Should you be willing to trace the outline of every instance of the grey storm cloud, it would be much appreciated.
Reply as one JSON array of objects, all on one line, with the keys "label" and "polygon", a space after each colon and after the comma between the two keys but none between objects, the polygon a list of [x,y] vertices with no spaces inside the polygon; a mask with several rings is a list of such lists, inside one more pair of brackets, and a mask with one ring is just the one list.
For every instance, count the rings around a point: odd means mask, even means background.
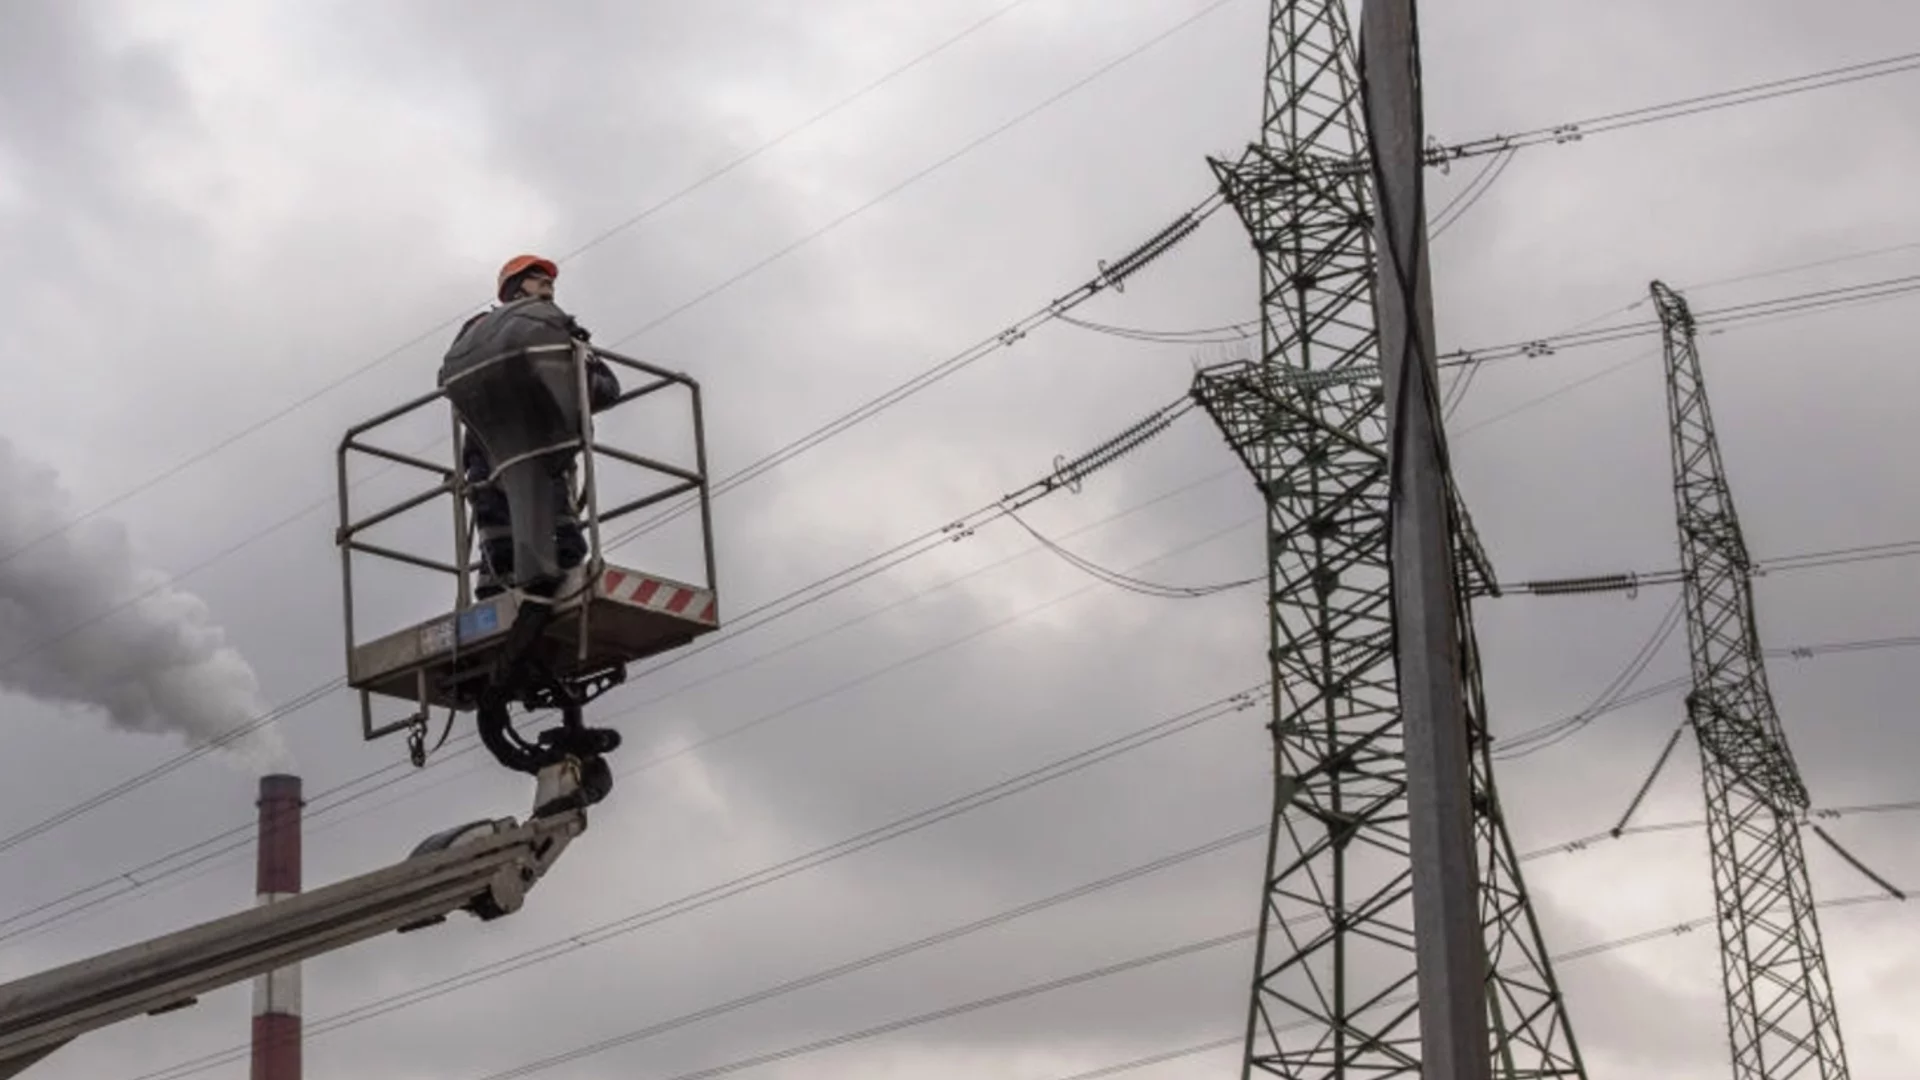
[{"label": "grey storm cloud", "polygon": [[[301,407],[102,513],[245,653],[271,706],[342,674],[331,452],[344,427],[428,388],[455,318],[486,303],[498,261],[521,250],[566,254],[560,298],[604,343],[702,379],[713,472],[733,473],[1067,292],[1209,193],[1205,155],[1235,155],[1258,123],[1265,4],[1236,0],[946,164],[939,161],[1206,6],[1201,0],[989,3],[736,3],[712,5],[439,3],[263,13],[247,4],[20,4],[0,48],[0,236],[39,257],[0,267],[11,388],[0,399],[0,436],[64,478],[75,513],[100,505],[298,401]],[[307,1027],[406,1002],[309,1040],[309,1072],[472,1080],[691,1013],[1041,899],[1264,822],[1272,779],[1262,708],[1234,712],[925,828],[589,946],[561,944],[1106,742],[1261,681],[1266,634],[1258,584],[1188,601],[1142,596],[1093,579],[1005,520],[641,679],[597,706],[626,732],[615,792],[523,912],[491,925],[465,921],[305,964]],[[1723,280],[1920,239],[1905,179],[1920,160],[1906,75],[1523,151],[1434,247],[1442,348],[1522,341],[1595,319],[1646,320],[1646,282],[1663,277],[1702,308],[1910,273],[1912,250],[1740,282]],[[1056,322],[714,500],[722,611],[729,618],[1014,491],[1185,391],[1194,364],[1250,348],[1227,332],[1146,342]],[[1550,124],[1868,59],[1920,29],[1902,3],[1550,6],[1504,2],[1422,12],[1430,127],[1446,142]],[[1503,580],[1664,568],[1676,560],[1660,367],[1652,338],[1485,366],[1451,418],[1461,485]],[[1917,383],[1899,301],[1741,328],[1701,343],[1739,507],[1759,558],[1920,537],[1920,506],[1903,497]],[[1247,928],[1256,916],[1263,843],[1256,839],[884,963],[546,1068],[543,1077],[673,1076],[861,1030]],[[0,977],[35,970],[251,904],[251,777],[196,764],[0,854]],[[889,1070],[1052,1079],[1239,1034],[1253,949],[1246,941],[751,1069],[796,1078]],[[1106,471],[1021,513],[1043,535],[1098,565],[1166,585],[1218,585],[1262,572],[1261,507],[1248,479],[1199,412]],[[275,723],[307,778],[309,887],[382,865],[449,823],[524,810],[529,793],[463,736],[415,776],[395,740],[361,743],[357,700],[335,692]],[[1594,1074],[1725,1075],[1710,931],[1570,957],[1558,967]],[[1656,628],[1671,591],[1487,601],[1477,609],[1494,731],[1508,737],[1569,717],[1603,691]],[[1771,667],[1783,717],[1819,806],[1913,799],[1910,655],[1895,647],[1782,658]],[[1550,950],[1568,954],[1701,918],[1712,910],[1703,833],[1680,828],[1525,863]],[[1558,743],[1502,764],[1498,780],[1519,847],[1541,850],[1613,824],[1681,715],[1677,693],[1605,714]],[[1822,912],[1856,1080],[1907,1077],[1920,948],[1905,907],[1867,904]],[[0,834],[30,826],[167,759],[171,751],[10,695]],[[1246,322],[1258,298],[1244,231],[1225,211],[1151,269],[1074,313],[1097,324],[1173,331]],[[1763,636],[1775,647],[1909,636],[1920,567],[1896,558],[1767,575],[1757,587]],[[245,987],[79,1040],[28,1075],[128,1079],[246,1044]],[[1917,885],[1903,816],[1848,814],[1827,826],[1881,873]],[[441,580],[367,574],[384,618],[427,618],[449,601]],[[1635,821],[1699,818],[1698,778],[1686,743]],[[700,179],[984,19],[955,44],[711,182]],[[1822,898],[1871,892],[1844,863],[1810,849]],[[1235,1066],[1232,1046],[1130,1074],[1192,1076]],[[1669,639],[1632,690],[1685,672],[1684,632]],[[554,945],[559,956],[456,989],[436,985]],[[1472,182],[1471,160],[1433,179],[1436,205]],[[666,529],[622,558],[679,558]],[[192,1075],[242,1076],[243,1058]]]}]

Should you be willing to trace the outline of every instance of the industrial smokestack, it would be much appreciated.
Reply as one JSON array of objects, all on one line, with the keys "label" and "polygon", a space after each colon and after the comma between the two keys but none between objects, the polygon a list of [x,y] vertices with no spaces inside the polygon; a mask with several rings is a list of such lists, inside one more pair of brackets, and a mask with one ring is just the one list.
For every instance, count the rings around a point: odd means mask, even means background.
[{"label": "industrial smokestack", "polygon": [[[259,905],[290,898],[301,891],[301,782],[298,776],[275,774],[260,779],[256,888]],[[298,963],[257,977],[254,985],[251,1080],[299,1080],[301,1073],[301,989]]]}]

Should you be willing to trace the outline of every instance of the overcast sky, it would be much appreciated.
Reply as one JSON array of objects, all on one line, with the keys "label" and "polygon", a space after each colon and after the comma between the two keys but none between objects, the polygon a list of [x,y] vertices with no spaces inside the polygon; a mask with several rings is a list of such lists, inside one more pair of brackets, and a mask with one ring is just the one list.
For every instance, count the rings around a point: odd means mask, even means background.
[{"label": "overcast sky", "polygon": [[[186,735],[123,730],[171,702],[288,702],[342,674],[332,452],[343,429],[429,387],[455,318],[486,305],[498,263],[521,250],[565,256],[559,297],[602,341],[702,379],[712,470],[727,475],[1067,293],[1210,192],[1206,155],[1234,156],[1258,130],[1266,19],[1261,0],[874,0],[389,4],[6,0],[0,44],[0,223],[7,544],[105,507],[1,570],[7,662],[0,834],[28,828],[181,753]],[[1144,596],[1094,580],[1005,520],[613,694],[598,707],[626,732],[616,791],[520,915],[364,945],[305,965],[307,1028],[831,844],[1261,683],[1267,630],[1258,587],[1185,600]],[[1237,711],[896,840],[521,970],[309,1038],[307,1075],[476,1080],[1065,891],[1261,824],[1271,791],[1262,710]],[[1735,283],[1722,280],[1920,241],[1920,72],[1523,151],[1434,248],[1441,347],[1505,344],[1597,320],[1638,321],[1656,276],[1705,309],[1920,272],[1920,246]],[[1194,367],[1247,347],[1134,341],[1055,323],[715,500],[722,614],[739,613],[1015,491],[1185,390]],[[1569,121],[1912,50],[1920,11],[1899,0],[1479,3],[1423,6],[1430,134],[1447,142]],[[1909,298],[1703,337],[1704,365],[1745,535],[1758,559],[1920,538],[1907,470],[1920,446]],[[1676,559],[1658,339],[1643,338],[1484,368],[1451,421],[1461,486],[1504,580],[1668,568]],[[842,978],[546,1069],[546,1078],[673,1077],[1248,929],[1257,915],[1262,846],[1254,839]],[[1727,1075],[1703,831],[1680,828],[1526,863],[1549,946],[1561,954],[1693,921],[1699,930],[1567,961],[1559,968],[1593,1077]],[[251,820],[256,761],[207,756],[1,853],[0,978],[11,978],[249,906],[253,850],[135,869]],[[1241,1033],[1252,947],[1245,941],[753,1069],[757,1075],[1060,1078]],[[1095,563],[1159,583],[1200,586],[1262,575],[1259,498],[1200,413],[1024,519]],[[445,825],[527,811],[529,784],[471,752],[328,812],[320,792],[406,760],[402,739],[362,743],[356,699],[336,691],[274,726],[309,790],[308,887],[383,865]],[[1886,647],[1774,661],[1773,690],[1818,807],[1917,799],[1913,650]],[[1631,597],[1505,598],[1478,608],[1494,731],[1514,734],[1574,713],[1602,691],[1661,622],[1669,587]],[[1673,692],[1612,713],[1498,773],[1509,822],[1523,852],[1603,830],[1619,816],[1681,713]],[[1855,1080],[1906,1080],[1920,1071],[1920,927],[1909,904],[1830,907],[1820,917]],[[1763,639],[1775,648],[1914,635],[1920,561],[1896,558],[1769,575],[1756,586]],[[1121,326],[1186,331],[1253,317],[1256,269],[1238,221],[1221,212],[1172,254],[1075,315]],[[109,656],[118,622],[45,644],[147,579],[166,572],[234,646],[196,681],[106,701],[84,687],[151,654]],[[234,986],[187,1010],[89,1035],[29,1073],[44,1080],[131,1078],[245,1045],[251,994]],[[1827,828],[1883,875],[1920,888],[1912,814],[1842,815]],[[1696,753],[1686,742],[1635,820],[1691,821],[1702,814]],[[418,574],[372,578],[388,628],[443,611],[451,590]],[[947,49],[635,223],[636,216],[978,23]],[[686,573],[688,535],[677,525],[620,552],[632,564]],[[1817,895],[1868,896],[1874,885],[1809,839]],[[1236,1071],[1233,1046],[1128,1073],[1150,1080]],[[1635,688],[1685,672],[1685,632],[1672,634]],[[1199,18],[991,138],[985,136],[1197,14]],[[1461,191],[1485,159],[1430,177],[1435,206]],[[244,1056],[196,1075],[244,1077]],[[178,597],[148,618],[193,619]]]}]

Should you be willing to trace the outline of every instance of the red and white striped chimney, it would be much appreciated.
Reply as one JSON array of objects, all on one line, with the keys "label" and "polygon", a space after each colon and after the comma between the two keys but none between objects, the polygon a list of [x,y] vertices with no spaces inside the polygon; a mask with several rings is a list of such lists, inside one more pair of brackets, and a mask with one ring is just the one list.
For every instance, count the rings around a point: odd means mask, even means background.
[{"label": "red and white striped chimney", "polygon": [[[296,776],[279,774],[263,776],[259,785],[256,903],[264,904],[290,898],[301,891],[301,780]],[[301,1073],[301,989],[298,963],[257,977],[254,984],[251,1080],[299,1080]]]}]

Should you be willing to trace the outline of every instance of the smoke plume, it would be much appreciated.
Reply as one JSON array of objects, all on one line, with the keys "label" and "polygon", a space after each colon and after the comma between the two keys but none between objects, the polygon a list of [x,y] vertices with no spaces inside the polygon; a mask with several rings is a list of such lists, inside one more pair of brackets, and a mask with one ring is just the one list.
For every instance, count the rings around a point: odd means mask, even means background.
[{"label": "smoke plume", "polygon": [[290,755],[271,724],[235,735],[267,713],[253,669],[226,640],[199,597],[171,586],[165,573],[141,564],[123,528],[95,518],[49,536],[78,515],[53,469],[21,456],[6,439],[0,442],[0,688],[78,711],[103,711],[112,724],[127,731],[180,735],[197,747],[231,736],[218,753],[257,769],[285,769]]}]

